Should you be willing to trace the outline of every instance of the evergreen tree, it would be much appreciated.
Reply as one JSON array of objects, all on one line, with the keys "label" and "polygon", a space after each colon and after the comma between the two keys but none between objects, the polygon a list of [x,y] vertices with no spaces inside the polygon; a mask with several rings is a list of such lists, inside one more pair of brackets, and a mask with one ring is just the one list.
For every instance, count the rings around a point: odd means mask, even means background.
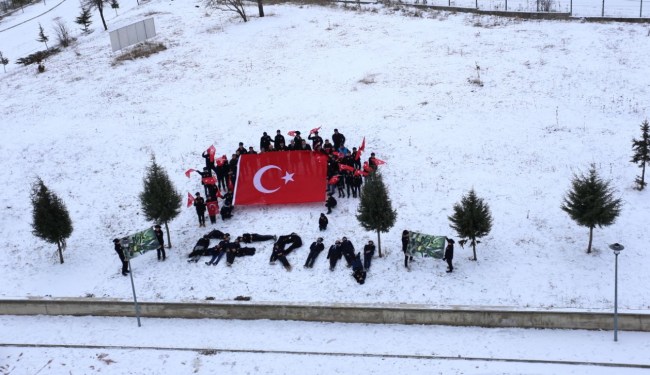
[{"label": "evergreen tree", "polygon": [[650,134],[648,120],[646,119],[641,125],[641,137],[639,140],[633,139],[632,143],[633,143],[632,147],[634,152],[631,162],[636,163],[642,170],[640,175],[635,180],[638,190],[643,190],[647,183],[645,183],[645,170],[646,164],[650,165]]},{"label": "evergreen tree", "polygon": [[450,227],[456,231],[458,235],[462,240],[458,242],[462,247],[469,240],[473,250],[473,260],[477,261],[476,250],[476,245],[481,242],[476,239],[486,236],[491,231],[492,225],[492,218],[489,207],[482,199],[478,197],[472,188],[467,195],[462,197],[459,203],[454,204],[453,209],[455,213],[447,218],[451,221]]},{"label": "evergreen tree", "polygon": [[115,11],[116,12],[116,16],[118,15],[117,10],[119,8],[119,4],[117,0],[112,0],[110,1],[111,9],[112,7]]},{"label": "evergreen tree", "polygon": [[89,7],[83,7],[82,5],[80,15],[75,19],[75,23],[80,24],[78,25],[84,26],[83,27],[82,31],[87,32],[89,31],[88,27],[92,24],[91,15],[91,11]]},{"label": "evergreen tree", "polygon": [[46,36],[44,32],[44,29],[40,23],[39,24],[39,38],[36,40],[45,44],[47,50],[49,47],[47,46],[47,42],[49,39],[50,38]]},{"label": "evergreen tree", "polygon": [[50,191],[39,177],[36,182],[32,185],[31,201],[33,209],[32,232],[34,235],[50,243],[57,244],[61,264],[65,263],[62,253],[66,246],[66,240],[71,235],[73,228],[69,214],[62,200],[55,194]]},{"label": "evergreen tree", "polygon": [[156,162],[153,156],[151,164],[148,168],[145,176],[143,180],[144,190],[139,196],[143,212],[147,220],[151,220],[157,223],[164,223],[167,234],[167,238],[168,248],[172,247],[169,233],[168,222],[172,220],[179,214],[182,201],[181,195],[175,189],[165,170],[160,167]]},{"label": "evergreen tree", "polygon": [[0,64],[4,65],[3,66],[4,71],[6,74],[6,66],[9,62],[9,60],[3,56],[2,52],[0,52]]},{"label": "evergreen tree", "polygon": [[104,13],[104,3],[110,3],[110,0],[81,0],[82,7],[87,8],[91,10],[95,8],[97,9],[100,15],[101,20],[105,30],[108,30],[107,25],[105,21]]},{"label": "evergreen tree", "polygon": [[359,204],[356,217],[362,227],[368,231],[372,230],[377,232],[378,240],[378,255],[382,258],[380,232],[388,232],[394,225],[396,220],[397,214],[393,208],[386,187],[383,182],[380,172],[375,172],[367,177],[361,191]]},{"label": "evergreen tree", "polygon": [[593,234],[593,230],[595,226],[601,227],[611,225],[619,215],[622,203],[620,199],[614,198],[614,190],[609,186],[609,182],[604,181],[598,176],[594,164],[592,164],[587,175],[575,176],[572,181],[572,188],[565,197],[561,209],[569,214],[569,215],[579,226],[585,226],[589,228],[589,240],[587,253],[591,252]]}]

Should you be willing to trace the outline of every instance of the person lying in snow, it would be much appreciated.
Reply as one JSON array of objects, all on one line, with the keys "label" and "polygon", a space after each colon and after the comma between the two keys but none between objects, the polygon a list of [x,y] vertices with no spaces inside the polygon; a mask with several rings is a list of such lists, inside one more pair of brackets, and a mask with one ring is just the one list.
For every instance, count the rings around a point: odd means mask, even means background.
[{"label": "person lying in snow", "polygon": [[197,242],[191,253],[188,256],[188,262],[198,262],[201,256],[207,255],[206,249],[208,249],[210,242],[208,235],[203,235]]},{"label": "person lying in snow", "polygon": [[361,261],[361,254],[357,253],[352,265],[353,272],[352,275],[356,281],[360,284],[364,284],[365,282],[366,276],[366,272],[363,267],[363,265]]}]

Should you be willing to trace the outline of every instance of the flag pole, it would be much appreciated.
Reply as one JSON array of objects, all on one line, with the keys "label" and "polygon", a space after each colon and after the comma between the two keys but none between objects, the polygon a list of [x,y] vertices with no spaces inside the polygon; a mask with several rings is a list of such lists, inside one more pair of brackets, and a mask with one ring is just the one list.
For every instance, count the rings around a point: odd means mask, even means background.
[{"label": "flag pole", "polygon": [[130,258],[128,261],[127,259],[129,270],[129,272],[131,283],[133,295],[136,314],[138,327],[141,327],[140,314],[140,309],[138,304],[134,285],[133,274],[130,262]]}]

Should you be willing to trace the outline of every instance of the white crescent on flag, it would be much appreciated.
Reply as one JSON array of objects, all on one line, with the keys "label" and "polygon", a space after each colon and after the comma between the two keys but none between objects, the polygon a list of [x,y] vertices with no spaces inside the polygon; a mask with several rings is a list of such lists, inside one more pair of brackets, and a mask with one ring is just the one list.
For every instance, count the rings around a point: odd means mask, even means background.
[{"label": "white crescent on flag", "polygon": [[273,165],[268,165],[259,169],[255,174],[253,180],[253,184],[256,190],[260,191],[259,192],[268,194],[273,193],[280,189],[279,187],[273,190],[267,189],[262,185],[261,180],[262,177],[265,172],[270,169],[276,169],[281,170],[281,168],[277,166]]}]

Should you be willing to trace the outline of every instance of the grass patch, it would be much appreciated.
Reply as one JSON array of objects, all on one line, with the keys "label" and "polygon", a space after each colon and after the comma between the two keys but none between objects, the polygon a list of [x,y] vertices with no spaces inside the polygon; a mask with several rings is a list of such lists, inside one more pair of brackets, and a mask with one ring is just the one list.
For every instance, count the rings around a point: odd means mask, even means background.
[{"label": "grass patch", "polygon": [[114,65],[115,65],[128,60],[134,60],[140,58],[146,58],[152,55],[167,49],[167,47],[162,43],[145,42],[122,54],[116,57]]}]

